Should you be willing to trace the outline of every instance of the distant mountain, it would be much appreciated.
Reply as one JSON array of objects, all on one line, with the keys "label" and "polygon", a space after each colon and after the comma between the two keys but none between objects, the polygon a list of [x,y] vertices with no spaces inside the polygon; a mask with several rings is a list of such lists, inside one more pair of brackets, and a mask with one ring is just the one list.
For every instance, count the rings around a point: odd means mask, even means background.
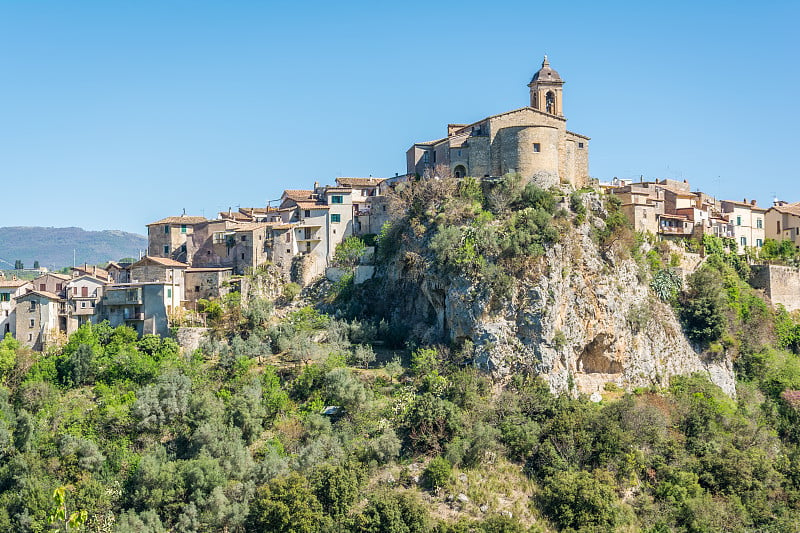
[{"label": "distant mountain", "polygon": [[117,230],[87,231],[77,227],[56,228],[34,227],[0,227],[0,269],[12,269],[16,260],[21,260],[26,268],[32,268],[35,261],[39,260],[40,266],[54,269],[72,265],[74,260],[76,264],[95,264],[127,257],[139,258],[139,252],[147,250],[147,238],[141,235]]}]

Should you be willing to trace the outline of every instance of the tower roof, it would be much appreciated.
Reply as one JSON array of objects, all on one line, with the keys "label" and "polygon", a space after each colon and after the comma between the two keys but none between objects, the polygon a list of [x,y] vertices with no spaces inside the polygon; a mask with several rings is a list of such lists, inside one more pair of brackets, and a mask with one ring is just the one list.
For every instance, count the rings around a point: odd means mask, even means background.
[{"label": "tower roof", "polygon": [[559,82],[563,83],[563,81],[555,70],[551,68],[548,60],[547,55],[545,55],[540,70],[535,73],[531,81],[533,83],[538,81],[545,82]]}]

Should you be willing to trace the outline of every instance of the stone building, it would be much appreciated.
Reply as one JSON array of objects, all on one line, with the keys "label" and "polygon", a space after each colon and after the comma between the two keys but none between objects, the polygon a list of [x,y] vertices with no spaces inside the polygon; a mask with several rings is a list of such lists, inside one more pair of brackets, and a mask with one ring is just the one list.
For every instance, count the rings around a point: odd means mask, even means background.
[{"label": "stone building", "polygon": [[186,261],[194,267],[210,268],[216,267],[233,269],[233,273],[241,275],[256,268],[269,260],[269,241],[271,237],[270,222],[243,222],[232,217],[209,221],[195,225],[192,235],[187,237],[186,246]]},{"label": "stone building", "polygon": [[186,238],[193,233],[195,225],[201,224],[208,221],[205,217],[189,216],[185,215],[168,217],[147,225],[148,233],[148,255],[154,257],[163,257],[181,261],[186,261]]},{"label": "stone building", "polygon": [[32,281],[33,287],[35,290],[52,293],[63,298],[65,295],[65,288],[67,283],[72,279],[71,276],[51,272],[38,277]]},{"label": "stone building", "polygon": [[200,299],[220,298],[229,292],[230,285],[229,284],[232,274],[232,269],[224,267],[192,267],[185,270],[184,277],[184,287],[185,300],[189,302],[195,302]]},{"label": "stone building", "polygon": [[59,319],[63,314],[64,300],[57,295],[50,292],[36,290],[32,290],[16,298],[16,339],[23,345],[39,351],[43,350],[50,346],[61,331],[65,331],[65,327],[60,327]]},{"label": "stone building", "polygon": [[502,176],[509,173],[520,173],[527,182],[532,180],[542,187],[548,187],[564,182],[578,189],[589,184],[589,137],[568,131],[563,111],[563,81],[557,72],[551,68],[546,55],[541,67],[529,83],[529,106],[491,116],[469,124],[448,124],[446,138],[414,144],[407,152],[407,173],[421,176],[442,164],[456,177],[472,176],[477,177]]}]

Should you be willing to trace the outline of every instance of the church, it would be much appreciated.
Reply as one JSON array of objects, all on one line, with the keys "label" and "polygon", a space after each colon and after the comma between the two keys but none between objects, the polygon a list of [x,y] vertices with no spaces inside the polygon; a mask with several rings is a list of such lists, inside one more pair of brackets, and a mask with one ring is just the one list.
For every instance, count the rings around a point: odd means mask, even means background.
[{"label": "church", "polygon": [[448,168],[454,177],[498,177],[510,173],[520,173],[526,181],[532,181],[545,188],[564,183],[579,189],[589,183],[588,137],[567,130],[563,109],[563,81],[545,56],[541,67],[529,82],[530,106],[491,116],[469,124],[447,124],[447,137],[433,141],[416,143],[407,151],[407,174],[424,175],[426,171],[442,166]]}]

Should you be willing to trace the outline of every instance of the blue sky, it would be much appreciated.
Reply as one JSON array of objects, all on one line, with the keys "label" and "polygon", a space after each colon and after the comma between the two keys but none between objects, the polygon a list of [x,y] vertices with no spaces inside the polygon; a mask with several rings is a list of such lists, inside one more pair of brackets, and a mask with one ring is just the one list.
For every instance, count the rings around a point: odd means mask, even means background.
[{"label": "blue sky", "polygon": [[796,95],[800,74],[795,22],[800,18],[800,3],[767,1],[755,6],[729,2],[408,2],[389,4],[376,2],[136,1],[0,1],[0,225],[79,226],[88,229],[116,229],[144,233],[146,223],[181,212],[210,216],[231,206],[261,206],[285,189],[332,182],[336,176],[387,176],[405,172],[405,150],[414,142],[444,136],[447,122],[468,122],[528,104],[528,82],[546,53],[565,81],[564,107],[569,129],[592,137],[589,172],[603,181],[614,176],[688,179],[692,186],[724,198],[753,198],[768,206],[773,195],[800,202],[796,161],[800,107]]}]

